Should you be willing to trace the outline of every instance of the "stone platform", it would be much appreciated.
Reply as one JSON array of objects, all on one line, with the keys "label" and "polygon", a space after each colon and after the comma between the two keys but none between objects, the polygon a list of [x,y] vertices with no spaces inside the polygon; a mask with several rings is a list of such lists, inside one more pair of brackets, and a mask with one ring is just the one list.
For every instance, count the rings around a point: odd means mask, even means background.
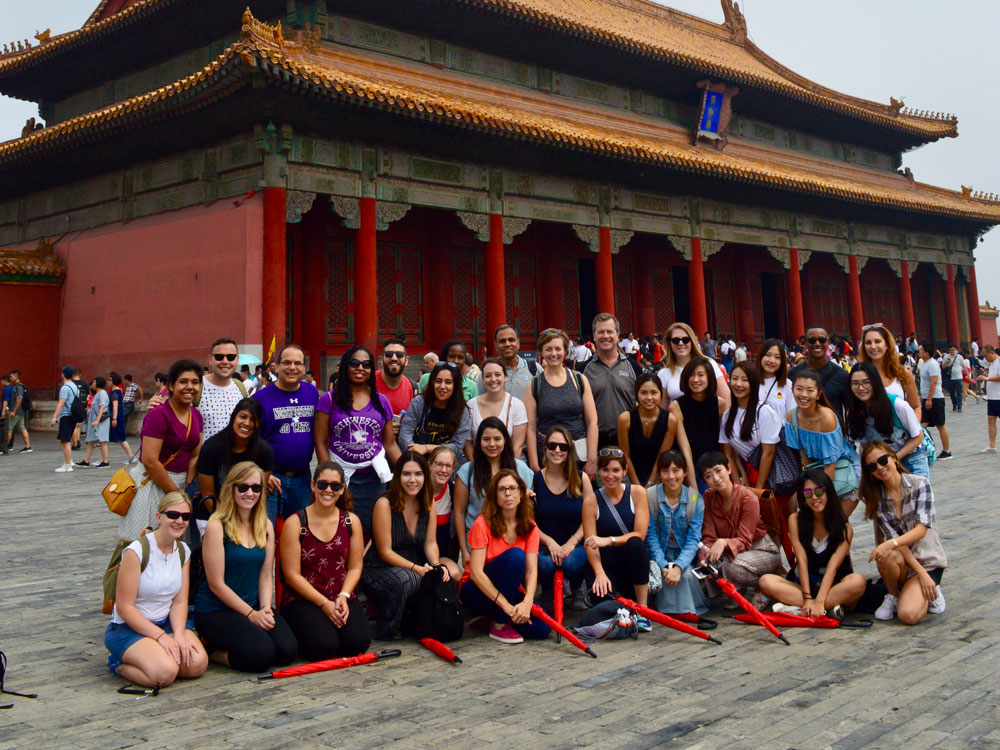
[{"label": "stone platform", "polygon": [[[396,643],[404,655],[384,663],[258,684],[252,677],[214,665],[197,681],[176,684],[155,697],[136,698],[115,693],[122,681],[107,673],[103,634],[108,618],[100,613],[101,578],[115,535],[117,518],[107,511],[99,494],[110,470],[54,474],[59,461],[53,435],[36,435],[33,455],[0,457],[0,647],[8,656],[7,688],[40,694],[37,700],[0,696],[15,707],[0,712],[0,748],[248,748],[389,747],[412,748],[488,747],[751,748],[1000,748],[1000,551],[995,543],[1000,527],[996,504],[1000,457],[974,455],[985,443],[985,406],[969,405],[962,415],[948,414],[955,458],[932,468],[940,531],[951,566],[943,581],[949,610],[913,628],[882,622],[867,630],[785,630],[792,646],[783,646],[762,629],[736,623],[718,612],[720,647],[660,627],[634,641],[596,643],[597,661],[553,640],[506,647],[478,633],[452,645],[465,664],[450,666],[409,640]],[[854,564],[862,574],[875,575],[867,557],[873,545],[872,528],[855,512]],[[121,450],[111,447],[112,464],[121,464]]]}]

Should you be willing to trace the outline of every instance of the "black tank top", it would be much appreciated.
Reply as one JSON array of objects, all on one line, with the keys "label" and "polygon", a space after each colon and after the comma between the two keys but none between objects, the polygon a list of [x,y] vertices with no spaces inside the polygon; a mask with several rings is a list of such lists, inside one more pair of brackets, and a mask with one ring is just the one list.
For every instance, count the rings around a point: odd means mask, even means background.
[{"label": "black tank top", "polygon": [[661,409],[649,438],[644,437],[642,423],[638,408],[634,408],[629,412],[630,418],[630,424],[628,433],[630,457],[640,485],[645,486],[648,482],[659,455],[659,450],[668,429],[669,419],[669,412]]},{"label": "black tank top", "polygon": [[697,463],[698,459],[707,452],[719,450],[720,415],[718,409],[718,400],[715,396],[699,402],[686,395],[676,399],[683,416],[685,432],[690,446],[693,461]]},{"label": "black tank top", "polygon": [[[825,573],[831,558],[837,547],[831,544],[828,537],[826,547],[820,552],[815,552],[810,539],[810,544],[804,545],[807,559],[807,567],[810,578],[816,578],[821,579]],[[853,572],[853,567],[849,549],[848,553],[835,574],[834,583],[838,582],[849,574]]]},{"label": "black tank top", "polygon": [[[597,490],[597,495],[599,514],[596,521],[596,531],[598,536],[622,536],[633,531],[635,527],[635,517],[630,485],[625,482],[622,498],[617,505],[611,502],[603,488]],[[626,528],[624,532],[613,515],[616,510]]]}]

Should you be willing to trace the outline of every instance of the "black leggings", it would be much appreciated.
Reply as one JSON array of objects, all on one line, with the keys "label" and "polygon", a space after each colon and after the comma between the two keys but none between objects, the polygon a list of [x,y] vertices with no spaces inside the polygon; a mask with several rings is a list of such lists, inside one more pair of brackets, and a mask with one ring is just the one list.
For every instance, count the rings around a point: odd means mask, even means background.
[{"label": "black leggings", "polygon": [[195,612],[193,619],[199,635],[206,639],[208,653],[219,651],[227,652],[230,667],[244,672],[263,673],[273,666],[282,666],[290,664],[296,655],[297,647],[295,636],[281,615],[275,612],[275,626],[269,632],[255,625],[247,618],[229,609],[204,613]]},{"label": "black leggings", "polygon": [[317,661],[337,657],[359,655],[367,650],[371,640],[368,622],[364,610],[354,598],[348,602],[349,614],[346,624],[341,628],[336,627],[326,614],[317,606],[305,600],[297,599],[282,607],[282,613],[297,641],[300,656],[307,661]]},{"label": "black leggings", "polygon": [[[615,593],[628,597],[634,598],[634,586],[648,585],[649,575],[649,559],[647,549],[643,541],[636,537],[630,537],[625,544],[619,547],[600,548],[601,561],[605,572],[612,584]],[[586,572],[588,587],[592,587],[596,575],[592,567],[588,566]]]}]

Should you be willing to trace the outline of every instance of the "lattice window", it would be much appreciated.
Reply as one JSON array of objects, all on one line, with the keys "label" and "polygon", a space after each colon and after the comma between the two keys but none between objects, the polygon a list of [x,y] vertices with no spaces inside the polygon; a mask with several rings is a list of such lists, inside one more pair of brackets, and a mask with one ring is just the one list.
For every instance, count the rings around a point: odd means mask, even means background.
[{"label": "lattice window", "polygon": [[508,317],[519,330],[523,340],[531,341],[537,338],[536,277],[534,256],[520,253],[508,253],[505,258],[506,294]]},{"label": "lattice window", "polygon": [[925,302],[930,296],[926,274],[918,273],[911,280],[911,293],[914,300],[913,307],[916,327],[919,340],[931,338],[931,322],[930,305]]},{"label": "lattice window", "polygon": [[662,334],[668,325],[673,322],[674,310],[673,279],[672,265],[657,265],[651,265],[653,291],[654,313],[655,332]]},{"label": "lattice window", "polygon": [[[623,260],[619,257],[614,259],[613,274],[615,309],[616,316],[619,320],[622,334],[626,334],[633,329],[632,288],[631,267],[628,261]],[[638,332],[642,334],[647,332]]]},{"label": "lattice window", "polygon": [[396,321],[396,288],[398,283],[395,250],[395,245],[388,243],[379,242],[377,249],[377,293],[378,315],[378,340],[382,341],[395,335]]},{"label": "lattice window", "polygon": [[454,283],[453,293],[455,305],[455,334],[458,339],[469,340],[473,337],[477,320],[475,275],[474,266],[474,252],[470,249],[457,249],[452,250],[452,272]]},{"label": "lattice window", "polygon": [[826,276],[812,275],[809,279],[809,288],[814,322],[826,326],[829,333],[841,336],[848,335],[850,330],[849,315],[847,297],[847,281],[846,276]]},{"label": "lattice window", "polygon": [[712,293],[709,304],[714,306],[715,314],[716,330],[718,334],[736,335],[733,286],[731,273],[729,269],[712,269]]},{"label": "lattice window", "polygon": [[378,315],[379,339],[402,335],[413,341],[423,341],[423,327],[421,255],[421,249],[418,245],[388,242],[378,242]]},{"label": "lattice window", "polygon": [[751,310],[753,318],[753,341],[747,340],[748,345],[752,345],[756,341],[762,341],[764,337],[764,317],[762,299],[763,294],[761,280],[761,274],[755,271],[751,271],[748,279],[749,283],[751,306]]},{"label": "lattice window", "polygon": [[862,276],[861,281],[863,305],[865,323],[882,322],[895,334],[901,332],[905,335],[910,332],[902,332],[899,292],[897,280],[877,279],[872,279]]},{"label": "lattice window", "polygon": [[561,266],[563,289],[564,324],[567,330],[575,334],[579,333],[581,324],[580,317],[579,290],[578,259],[574,258],[563,258]]},{"label": "lattice window", "polygon": [[327,238],[325,251],[327,272],[326,287],[327,316],[326,325],[326,339],[328,344],[352,343],[354,339],[354,295],[353,240],[346,238]]}]

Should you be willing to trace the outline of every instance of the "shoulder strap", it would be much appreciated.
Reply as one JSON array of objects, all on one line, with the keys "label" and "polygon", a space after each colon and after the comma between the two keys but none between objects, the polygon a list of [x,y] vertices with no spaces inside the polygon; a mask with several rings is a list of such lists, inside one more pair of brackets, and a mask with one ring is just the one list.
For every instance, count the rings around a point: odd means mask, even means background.
[{"label": "shoulder strap", "polygon": [[887,394],[890,401],[890,406],[893,425],[899,428],[905,428],[898,416],[895,409],[895,404],[898,397],[896,394]]},{"label": "shoulder strap", "polygon": [[178,541],[178,551],[180,563],[181,567],[183,567],[186,561],[186,551],[184,543]]},{"label": "shoulder strap", "polygon": [[[651,518],[655,523],[658,519],[659,513],[659,501],[663,493],[662,484],[658,484],[654,486],[656,490],[655,492],[647,491],[647,501]],[[650,490],[654,490],[651,486]]]},{"label": "shoulder strap", "polygon": [[542,377],[542,373],[535,373],[532,378],[531,383],[531,392],[534,399],[536,403],[536,409],[539,401],[540,385],[539,378]]},{"label": "shoulder strap", "polygon": [[238,378],[234,378],[234,382],[235,382],[243,397],[246,398],[248,395],[245,387],[242,381]]},{"label": "shoulder strap", "polygon": [[698,497],[698,493],[685,485],[682,490],[682,496],[687,495],[687,501],[686,516],[689,526],[695,514]]},{"label": "shoulder strap", "polygon": [[[614,504],[610,500],[602,488],[598,491],[601,496],[615,521],[621,530],[623,535],[630,533],[626,527]],[[624,486],[627,488],[626,494],[630,495],[631,489],[628,484]],[[625,498],[625,495],[623,495],[622,502]]]},{"label": "shoulder strap", "polygon": [[150,556],[150,543],[144,531],[139,539],[141,552],[140,563],[140,574],[145,570],[148,564]]},{"label": "shoulder strap", "polygon": [[575,370],[567,369],[568,372],[572,377],[576,390],[582,395],[583,388],[582,381],[582,375]]},{"label": "shoulder strap", "polygon": [[537,375],[538,371],[538,365],[537,361],[532,361],[528,363],[528,368],[531,375],[533,376]]},{"label": "shoulder strap", "polygon": [[308,531],[308,519],[306,509],[302,508],[297,511],[298,518],[300,523],[300,537],[305,536]]}]

